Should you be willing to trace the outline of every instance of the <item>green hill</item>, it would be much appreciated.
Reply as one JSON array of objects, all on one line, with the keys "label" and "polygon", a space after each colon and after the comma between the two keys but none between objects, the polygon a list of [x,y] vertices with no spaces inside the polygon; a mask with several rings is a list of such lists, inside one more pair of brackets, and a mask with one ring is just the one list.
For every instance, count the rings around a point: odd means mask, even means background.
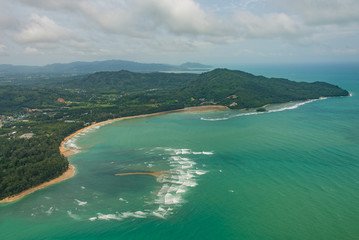
[{"label": "green hill", "polygon": [[286,79],[276,78],[268,78],[261,76],[257,76],[244,72],[236,70],[220,69],[215,70],[199,75],[199,77],[189,82],[183,91],[186,95],[189,95],[195,99],[194,104],[200,104],[206,102],[211,102],[217,104],[229,106],[236,109],[245,108],[253,108],[262,106],[266,104],[287,102],[300,100],[315,99],[322,97],[349,96],[348,92],[336,86],[323,82],[316,82],[312,83],[291,81]]},{"label": "green hill", "polygon": [[71,88],[78,88],[87,90],[93,92],[120,93],[151,90],[164,89],[168,89],[177,88],[182,86],[186,84],[190,81],[195,79],[198,75],[196,74],[180,73],[182,74],[168,73],[162,73],[158,72],[150,73],[139,73],[124,70],[116,72],[100,72],[92,74],[83,78],[67,82],[64,86]]}]

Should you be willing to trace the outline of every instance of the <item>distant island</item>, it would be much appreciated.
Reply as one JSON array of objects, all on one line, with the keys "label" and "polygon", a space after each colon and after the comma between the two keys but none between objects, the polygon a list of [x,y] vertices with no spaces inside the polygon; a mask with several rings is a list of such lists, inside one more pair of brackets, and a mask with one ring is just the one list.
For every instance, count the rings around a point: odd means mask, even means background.
[{"label": "distant island", "polygon": [[[280,78],[267,78],[236,70],[217,69],[200,74],[187,73],[141,72],[132,72],[127,70],[115,71],[105,71],[82,75],[61,77],[50,75],[40,81],[36,77],[10,84],[2,83],[0,90],[0,173],[0,200],[17,194],[63,175],[69,168],[68,160],[59,150],[60,143],[68,136],[79,130],[103,121],[125,117],[173,111],[190,107],[207,106],[224,106],[230,109],[246,109],[253,108],[259,111],[265,111],[264,105],[294,101],[302,101],[324,97],[349,96],[348,91],[324,82],[316,82],[312,83],[292,81]],[[197,69],[205,65],[189,63],[182,66],[187,69],[192,67]],[[54,66],[48,65],[47,68],[56,68],[69,66]],[[4,65],[0,65],[2,72],[6,70]]]}]

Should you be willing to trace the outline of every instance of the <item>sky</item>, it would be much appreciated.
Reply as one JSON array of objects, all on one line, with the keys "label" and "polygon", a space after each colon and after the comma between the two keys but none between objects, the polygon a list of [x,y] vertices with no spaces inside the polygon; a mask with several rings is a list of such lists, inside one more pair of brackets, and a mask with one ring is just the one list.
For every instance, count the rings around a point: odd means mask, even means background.
[{"label": "sky", "polygon": [[96,61],[117,59],[148,63],[159,63],[180,64],[186,62],[199,62],[204,64],[217,65],[252,63],[309,63],[332,62],[359,62],[359,0],[302,0],[298,1],[286,0],[0,0],[0,64],[31,65],[44,65],[54,63],[64,63],[76,61]]}]

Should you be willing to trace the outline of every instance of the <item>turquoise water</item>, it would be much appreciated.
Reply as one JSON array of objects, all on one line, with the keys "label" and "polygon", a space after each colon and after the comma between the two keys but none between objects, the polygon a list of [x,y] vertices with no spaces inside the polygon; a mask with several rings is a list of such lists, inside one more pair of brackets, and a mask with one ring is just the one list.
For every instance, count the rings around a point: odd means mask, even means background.
[{"label": "turquoise water", "polygon": [[[268,76],[288,77],[300,81],[326,81],[339,85],[352,93],[353,97],[333,98],[305,103],[293,103],[271,107],[272,113],[252,114],[235,111],[204,113],[180,113],[137,119],[119,121],[84,133],[68,143],[77,145],[83,151],[70,157],[70,162],[76,166],[78,174],[72,179],[36,192],[17,202],[0,206],[0,239],[277,239],[342,239],[359,239],[359,67],[343,65],[310,67],[304,66],[246,66],[241,69]],[[163,171],[161,178],[145,175],[115,176],[118,172]]]}]

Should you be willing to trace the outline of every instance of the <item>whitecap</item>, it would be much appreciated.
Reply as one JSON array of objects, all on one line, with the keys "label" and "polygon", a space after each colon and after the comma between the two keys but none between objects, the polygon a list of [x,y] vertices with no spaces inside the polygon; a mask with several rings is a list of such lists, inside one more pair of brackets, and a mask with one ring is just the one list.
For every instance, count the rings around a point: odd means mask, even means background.
[{"label": "whitecap", "polygon": [[159,218],[165,219],[165,215],[164,214],[157,211],[152,212],[153,215]]},{"label": "whitecap", "polygon": [[202,154],[205,155],[213,155],[215,153],[211,152],[204,152],[203,150]]},{"label": "whitecap", "polygon": [[124,219],[132,217],[135,218],[146,218],[148,215],[150,211],[149,210],[145,210],[148,212],[141,211],[137,211],[133,212],[129,211],[121,213],[109,214],[107,214],[97,213],[97,217],[93,217],[89,218],[90,221],[101,220],[118,220],[120,221]]},{"label": "whitecap", "polygon": [[181,155],[190,154],[190,149],[177,149],[175,152],[176,155]]},{"label": "whitecap", "polygon": [[194,172],[198,175],[203,175],[207,173],[207,171],[201,170],[197,170]]},{"label": "whitecap", "polygon": [[170,154],[177,155],[182,155],[191,154],[191,150],[189,149],[182,149],[168,148],[164,148],[165,151],[170,152]]},{"label": "whitecap", "polygon": [[84,206],[88,203],[85,201],[81,201],[77,199],[75,199],[75,200],[79,206]]},{"label": "whitecap", "polygon": [[138,211],[134,212],[125,212],[118,215],[122,218],[121,219],[132,217],[137,218],[146,218],[146,216],[147,214],[141,211]]},{"label": "whitecap", "polygon": [[174,195],[170,193],[167,193],[164,197],[164,204],[169,205],[181,203],[181,196],[177,194],[178,195]]},{"label": "whitecap", "polygon": [[122,217],[121,217],[116,214],[107,214],[97,213],[98,216],[97,217],[98,220],[122,220]]},{"label": "whitecap", "polygon": [[119,198],[119,200],[123,202],[128,203],[128,201],[122,198]]},{"label": "whitecap", "polygon": [[208,151],[203,151],[201,152],[192,152],[192,154],[197,155],[213,155],[214,154],[213,151],[207,152]]},{"label": "whitecap", "polygon": [[187,190],[188,189],[184,186],[180,186],[176,192],[176,194],[178,194],[185,193]]},{"label": "whitecap", "polygon": [[47,211],[45,211],[46,214],[51,215],[54,210],[54,207],[50,207]]},{"label": "whitecap", "polygon": [[188,180],[184,182],[183,185],[190,187],[194,187],[198,185],[195,181]]}]

